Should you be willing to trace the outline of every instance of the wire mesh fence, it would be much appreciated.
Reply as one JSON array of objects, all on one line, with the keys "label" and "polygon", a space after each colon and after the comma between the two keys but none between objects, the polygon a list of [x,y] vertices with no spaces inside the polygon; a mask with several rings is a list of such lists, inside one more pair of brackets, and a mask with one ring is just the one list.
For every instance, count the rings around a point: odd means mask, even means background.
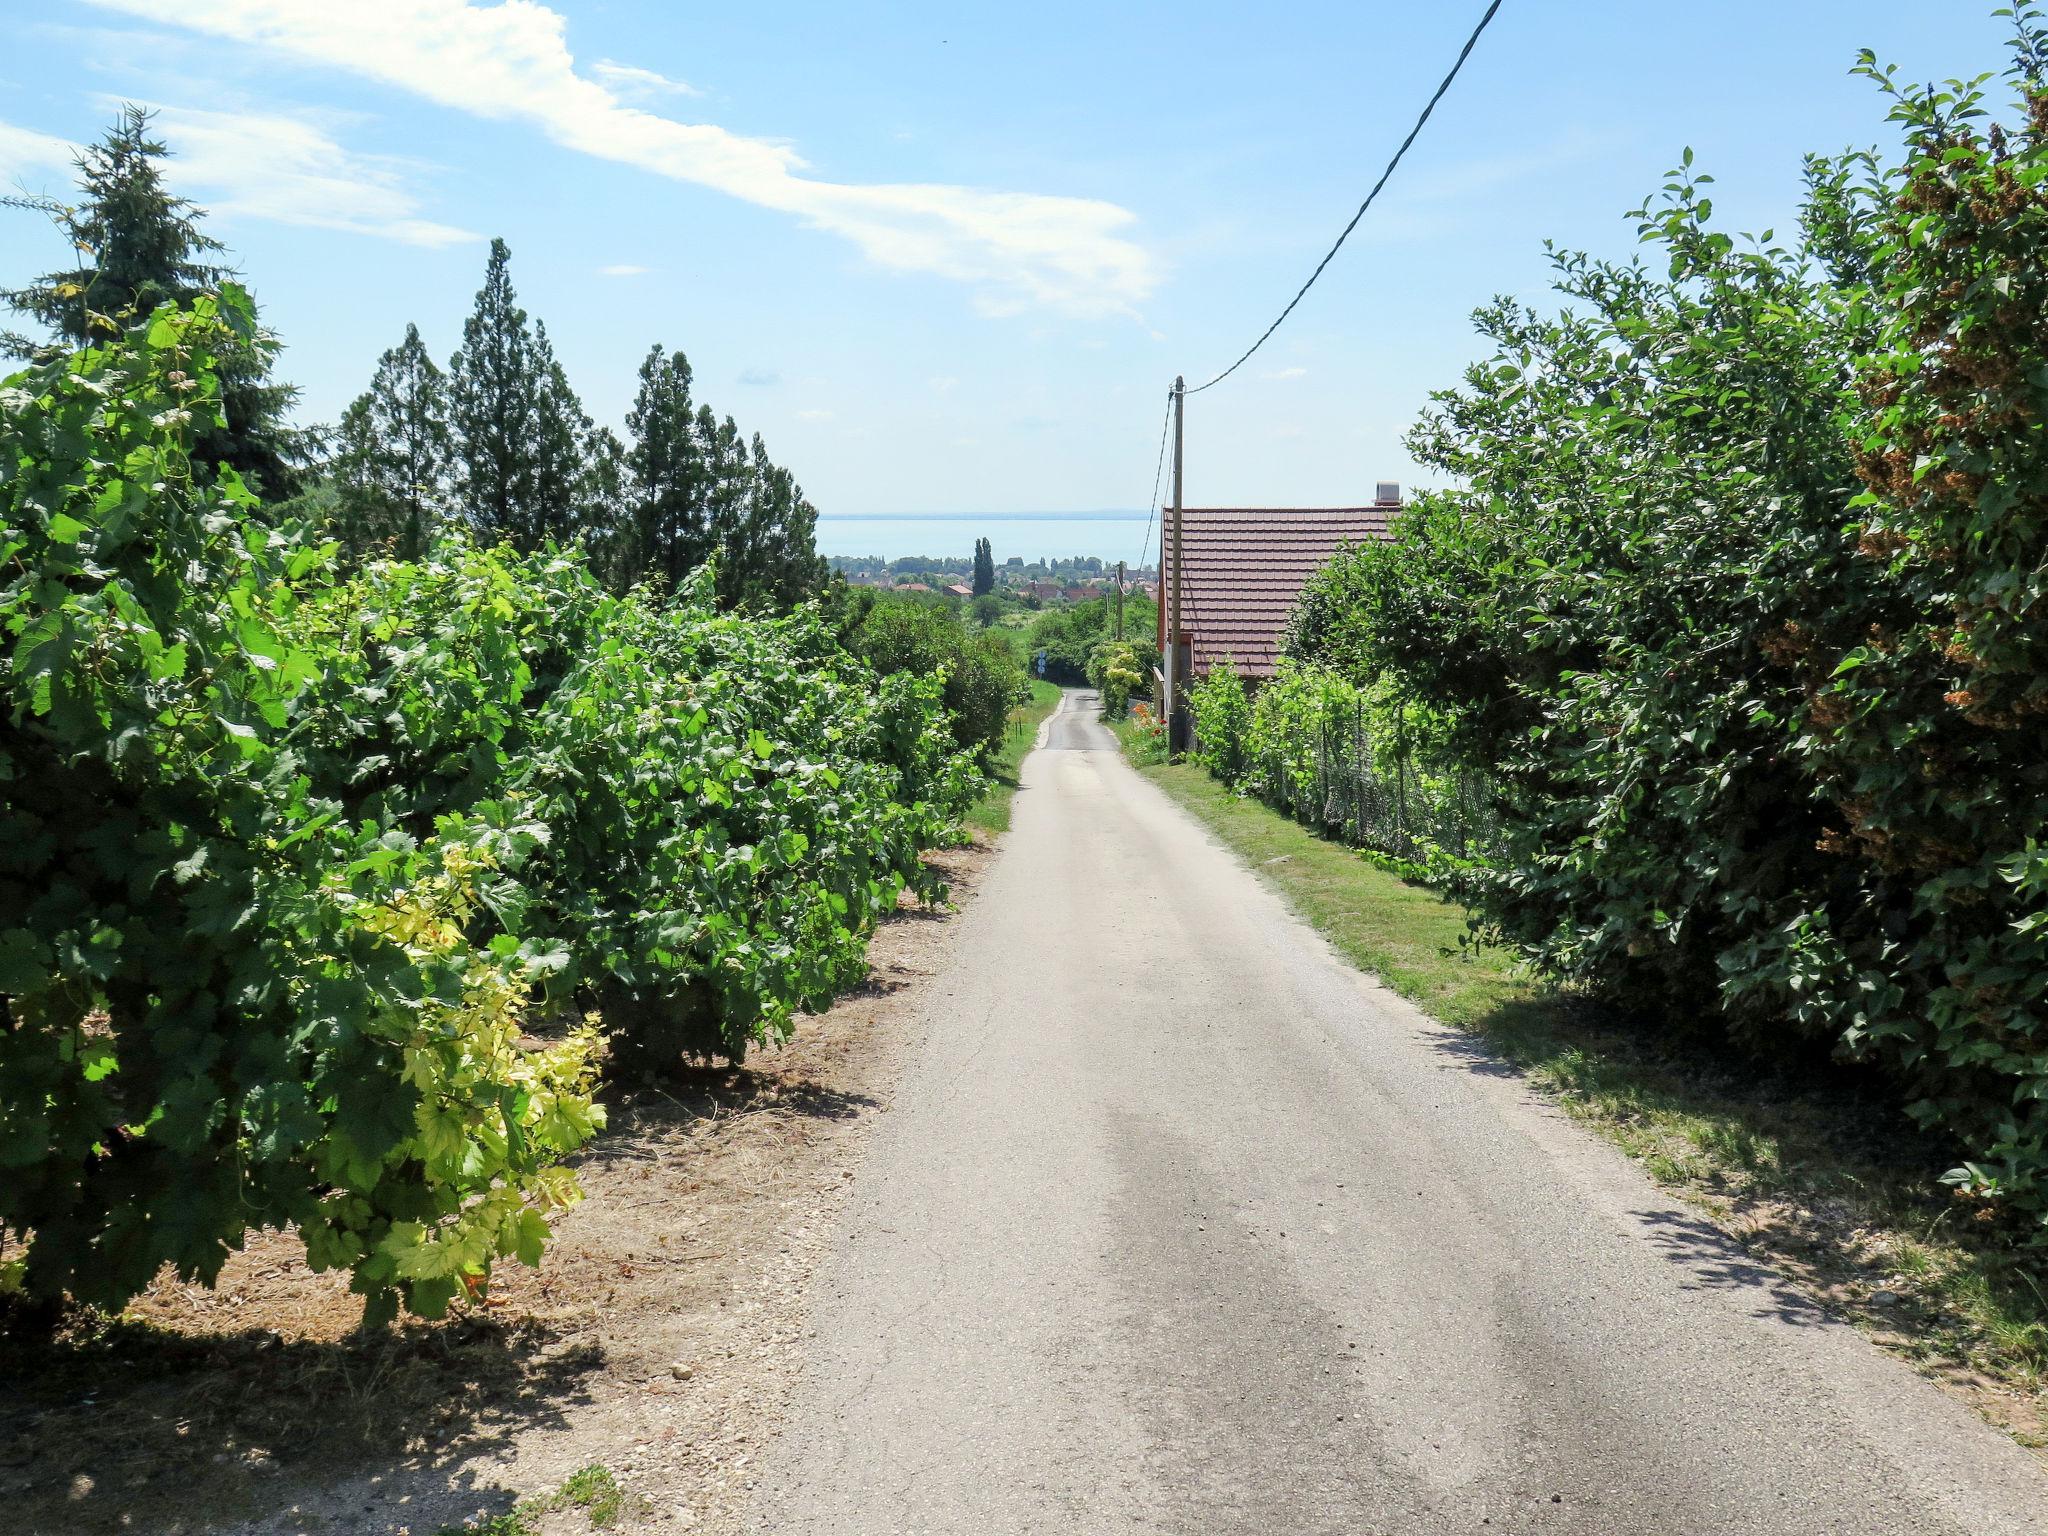
[{"label": "wire mesh fence", "polygon": [[[1461,765],[1429,762],[1400,745],[1373,741],[1362,708],[1352,717],[1321,715],[1303,734],[1286,737],[1268,731],[1260,745],[1241,743],[1233,777],[1240,788],[1326,837],[1425,867],[1443,861],[1484,862],[1497,841],[1499,826],[1492,780]],[[1193,755],[1206,756],[1198,734],[1192,741]]]}]

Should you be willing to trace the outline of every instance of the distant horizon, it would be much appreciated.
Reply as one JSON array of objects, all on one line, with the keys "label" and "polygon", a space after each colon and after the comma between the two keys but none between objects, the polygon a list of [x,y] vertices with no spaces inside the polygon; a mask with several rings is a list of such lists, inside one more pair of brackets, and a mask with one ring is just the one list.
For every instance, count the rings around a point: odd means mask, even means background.
[{"label": "distant horizon", "polygon": [[942,511],[837,513],[820,511],[819,522],[890,522],[923,521],[954,523],[977,521],[1003,522],[1024,521],[1122,521],[1149,516],[1146,508],[1132,509],[1104,509],[1079,511],[946,512]]}]

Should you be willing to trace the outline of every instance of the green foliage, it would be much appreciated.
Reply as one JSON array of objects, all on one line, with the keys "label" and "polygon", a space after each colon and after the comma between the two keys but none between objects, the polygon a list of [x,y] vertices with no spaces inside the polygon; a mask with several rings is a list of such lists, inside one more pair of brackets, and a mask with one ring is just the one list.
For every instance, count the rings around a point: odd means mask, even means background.
[{"label": "green foliage", "polygon": [[951,740],[936,672],[918,668],[881,681],[841,652],[814,611],[766,621],[723,614],[708,599],[714,573],[706,569],[670,601],[608,595],[574,556],[473,549],[453,542],[423,564],[379,563],[300,612],[303,642],[331,660],[300,710],[294,733],[316,782],[333,785],[350,818],[417,834],[451,813],[534,821],[548,834],[522,868],[518,900],[497,910],[505,929],[560,953],[553,996],[598,1001],[618,1052],[653,1068],[672,1064],[679,1053],[742,1057],[750,1040],[786,1033],[793,1009],[820,1006],[862,974],[865,936],[903,889],[938,895],[918,859],[979,790],[978,778]]},{"label": "green foliage", "polygon": [[576,534],[577,429],[585,417],[564,379],[543,330],[531,328],[510,281],[508,246],[501,238],[492,242],[484,285],[463,328],[463,342],[450,364],[447,389],[455,498],[472,524],[488,537],[503,539],[528,552],[550,540],[566,544]]},{"label": "green foliage", "polygon": [[1868,155],[1808,162],[1808,199],[1796,239],[1738,241],[1714,229],[1706,178],[1683,166],[1637,223],[1654,258],[1620,265],[1557,252],[1558,288],[1575,306],[1552,319],[1500,302],[1478,316],[1497,352],[1437,403],[1411,440],[1415,453],[1469,489],[1420,500],[1389,545],[1350,551],[1306,593],[1289,638],[1294,653],[1432,703],[1447,752],[1496,779],[1502,828],[1494,859],[1463,887],[1493,932],[1551,972],[1696,1029],[1705,997],[1719,999],[1718,1024],[1757,1050],[1829,1049],[1885,1065],[1917,1119],[1951,1132],[1967,1151],[1957,1187],[2048,1238],[2048,864],[2048,756],[2039,749],[2048,696],[2048,457],[2037,426],[2048,406],[2042,253],[2048,242],[2048,34],[2023,11],[2017,63],[2023,122],[1991,127],[1978,89],[1900,90],[1878,69],[1908,143],[1904,165],[1886,172]]},{"label": "green foliage", "polygon": [[416,560],[430,547],[443,513],[451,442],[447,418],[445,378],[428,353],[415,325],[408,324],[403,342],[383,354],[369,390],[346,409],[338,431],[338,451],[331,465],[337,497],[326,529],[350,558],[359,561],[377,553]]},{"label": "green foliage", "polygon": [[1249,764],[1248,745],[1252,714],[1250,694],[1231,659],[1225,658],[1187,688],[1188,710],[1193,726],[1195,757],[1217,778],[1233,785],[1242,779]]},{"label": "green foliage", "polygon": [[[48,274],[25,288],[0,293],[0,301],[52,333],[62,345],[75,348],[108,341],[164,303],[190,304],[221,289],[230,269],[207,260],[225,249],[200,228],[203,211],[164,188],[160,165],[169,152],[149,131],[150,112],[131,103],[98,143],[85,147],[77,159],[81,200],[76,206],[45,198],[5,197],[0,204],[48,217],[78,265]],[[268,379],[277,342],[267,332],[252,326],[247,335],[224,339],[215,362],[216,391],[222,409],[192,424],[191,457],[202,478],[223,462],[251,489],[276,498],[298,490],[297,465],[307,451],[302,436],[284,423],[297,391]],[[37,357],[45,346],[25,336],[0,337],[0,347],[21,358]]]},{"label": "green foliage", "polygon": [[1090,657],[1087,672],[1089,683],[1100,691],[1103,713],[1110,719],[1119,719],[1127,712],[1132,695],[1148,687],[1149,679],[1144,670],[1144,660],[1137,646],[1128,641],[1107,640],[1098,643]]},{"label": "green foliage", "polygon": [[621,504],[616,518],[592,520],[594,562],[615,589],[622,590],[647,580],[672,588],[716,555],[716,596],[723,605],[787,608],[822,589],[825,563],[814,553],[816,512],[789,471],[773,463],[758,435],[748,442],[729,416],[721,422],[708,407],[692,405],[692,373],[685,355],[654,346],[641,366],[639,391],[626,423],[634,442],[624,455]]},{"label": "green foliage", "polygon": [[43,363],[0,384],[0,605],[7,731],[0,746],[0,1137],[0,1222],[27,1246],[21,1286],[30,1298],[121,1305],[169,1263],[185,1278],[211,1279],[248,1227],[297,1225],[315,1268],[347,1267],[374,1320],[404,1304],[430,1316],[484,1282],[495,1257],[538,1261],[549,1211],[577,1197],[559,1158],[591,1134],[590,1038],[579,1030],[539,1048],[521,1044],[528,996],[551,957],[508,936],[483,946],[466,937],[478,904],[500,900],[539,830],[508,818],[442,816],[421,837],[345,818],[288,744],[294,712],[320,674],[320,659],[296,642],[304,602],[319,598],[323,556],[256,522],[238,476],[194,477],[189,443],[220,411],[215,363],[254,335],[253,306],[231,285],[186,313],[167,307],[114,343]]},{"label": "green foliage", "polygon": [[1198,758],[1214,775],[1318,831],[1362,847],[1431,883],[1450,882],[1494,835],[1479,785],[1441,750],[1445,724],[1431,709],[1400,697],[1386,678],[1361,687],[1335,670],[1287,659],[1274,677],[1250,693],[1232,667],[1220,666],[1190,688]]},{"label": "green foliage", "polygon": [[957,743],[985,759],[999,748],[1012,707],[1028,698],[1024,676],[1004,639],[992,632],[970,633],[949,604],[862,594],[861,615],[848,631],[847,644],[880,674],[942,680],[944,701]]},{"label": "green foliage", "polygon": [[[1034,656],[1042,652],[1046,659],[1045,677],[1053,681],[1077,686],[1090,681],[1089,668],[1097,647],[1115,637],[1116,598],[1112,597],[1084,601],[1045,610],[1030,629],[1026,649]],[[1133,648],[1141,675],[1148,680],[1159,662],[1157,608],[1151,600],[1134,594],[1124,597],[1124,638]]]},{"label": "green foliage", "polygon": [[737,1056],[863,974],[865,934],[907,887],[929,900],[942,890],[918,860],[979,792],[980,776],[953,739],[939,671],[881,678],[842,651],[815,610],[763,622],[720,613],[707,567],[669,601],[607,595],[578,557],[444,542],[422,562],[375,561],[337,582],[330,556],[252,518],[253,500],[233,475],[195,479],[186,445],[217,405],[214,358],[253,331],[252,308],[233,287],[186,314],[166,307],[124,340],[20,373],[1,386],[6,734],[0,744],[0,1224],[26,1242],[25,1292],[120,1306],[165,1266],[208,1280],[250,1226],[296,1226],[315,1268],[348,1268],[373,1321],[403,1305],[429,1316],[482,1287],[496,1258],[538,1262],[550,1213],[578,1196],[560,1158],[592,1135],[595,1022],[574,1015],[599,999],[615,1051],[660,1067],[684,1052]]}]

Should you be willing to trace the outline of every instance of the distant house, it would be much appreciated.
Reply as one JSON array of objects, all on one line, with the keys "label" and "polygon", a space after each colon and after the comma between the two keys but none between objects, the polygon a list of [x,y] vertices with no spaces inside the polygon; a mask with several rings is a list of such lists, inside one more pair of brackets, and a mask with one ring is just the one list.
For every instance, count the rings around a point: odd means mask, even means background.
[{"label": "distant house", "polygon": [[1027,584],[1026,589],[1031,596],[1042,601],[1056,600],[1064,596],[1064,589],[1059,583],[1047,581],[1034,581]]},{"label": "distant house", "polygon": [[894,590],[901,592],[929,592],[933,590],[927,583],[912,581],[897,583]]},{"label": "distant house", "polygon": [[1177,562],[1172,511],[1167,508],[1162,536],[1162,625],[1171,628],[1177,586],[1179,599],[1179,645],[1175,647],[1169,703],[1182,681],[1201,676],[1226,657],[1251,684],[1274,676],[1287,618],[1306,581],[1345,545],[1388,538],[1390,523],[1403,507],[1398,484],[1383,481],[1372,505],[1313,509],[1185,508],[1180,512]]},{"label": "distant house", "polygon": [[948,584],[944,589],[947,594],[967,598],[974,595],[972,587],[966,584],[958,583]]}]

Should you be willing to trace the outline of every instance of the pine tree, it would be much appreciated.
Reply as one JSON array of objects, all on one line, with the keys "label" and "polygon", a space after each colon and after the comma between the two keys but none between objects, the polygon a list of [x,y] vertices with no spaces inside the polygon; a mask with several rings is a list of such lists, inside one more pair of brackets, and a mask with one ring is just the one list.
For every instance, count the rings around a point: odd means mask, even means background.
[{"label": "pine tree", "polygon": [[684,353],[667,354],[659,343],[652,348],[639,369],[639,390],[625,421],[634,441],[627,457],[632,529],[631,581],[654,578],[673,586],[709,554],[711,547],[707,509],[707,473],[703,446],[691,397],[692,372]]},{"label": "pine tree", "polygon": [[370,389],[349,407],[341,422],[333,465],[339,499],[333,526],[345,549],[359,559],[382,551],[403,559],[418,559],[429,548],[443,508],[450,447],[445,378],[425,348],[415,325],[408,324],[404,341],[382,355]]},{"label": "pine tree", "polygon": [[637,544],[626,449],[616,434],[603,425],[587,432],[582,451],[583,469],[578,498],[578,520],[592,567],[598,578],[614,591],[625,592],[638,581]]},{"label": "pine tree", "polygon": [[581,515],[586,479],[584,450],[594,427],[556,358],[544,323],[536,323],[533,354],[538,388],[538,408],[531,421],[532,503],[527,520],[533,547],[550,540],[566,546],[582,531]]},{"label": "pine tree", "polygon": [[[76,161],[82,200],[74,206],[46,198],[0,197],[0,205],[40,213],[51,221],[81,264],[48,274],[24,288],[0,291],[0,302],[52,333],[59,345],[81,347],[109,339],[167,302],[187,304],[231,279],[230,269],[206,259],[225,250],[199,227],[204,211],[165,189],[160,165],[170,151],[149,133],[149,112],[131,103],[99,143],[82,150]],[[278,344],[272,334],[261,329],[241,348],[224,354],[217,369],[225,427],[199,431],[191,455],[196,466],[226,463],[260,494],[282,498],[296,489],[297,463],[305,457],[306,443],[285,421],[298,391],[268,378]],[[27,358],[50,346],[11,331],[0,337],[0,350]]]},{"label": "pine tree", "polygon": [[992,593],[995,585],[995,568],[990,540],[986,538],[977,538],[975,545],[973,567],[972,590],[976,597]]},{"label": "pine tree", "polygon": [[551,540],[565,545],[576,536],[585,488],[584,444],[592,427],[556,358],[544,325],[531,326],[509,278],[509,248],[501,238],[492,242],[485,280],[448,373],[452,479],[461,510],[486,538],[504,540],[527,552]]}]

